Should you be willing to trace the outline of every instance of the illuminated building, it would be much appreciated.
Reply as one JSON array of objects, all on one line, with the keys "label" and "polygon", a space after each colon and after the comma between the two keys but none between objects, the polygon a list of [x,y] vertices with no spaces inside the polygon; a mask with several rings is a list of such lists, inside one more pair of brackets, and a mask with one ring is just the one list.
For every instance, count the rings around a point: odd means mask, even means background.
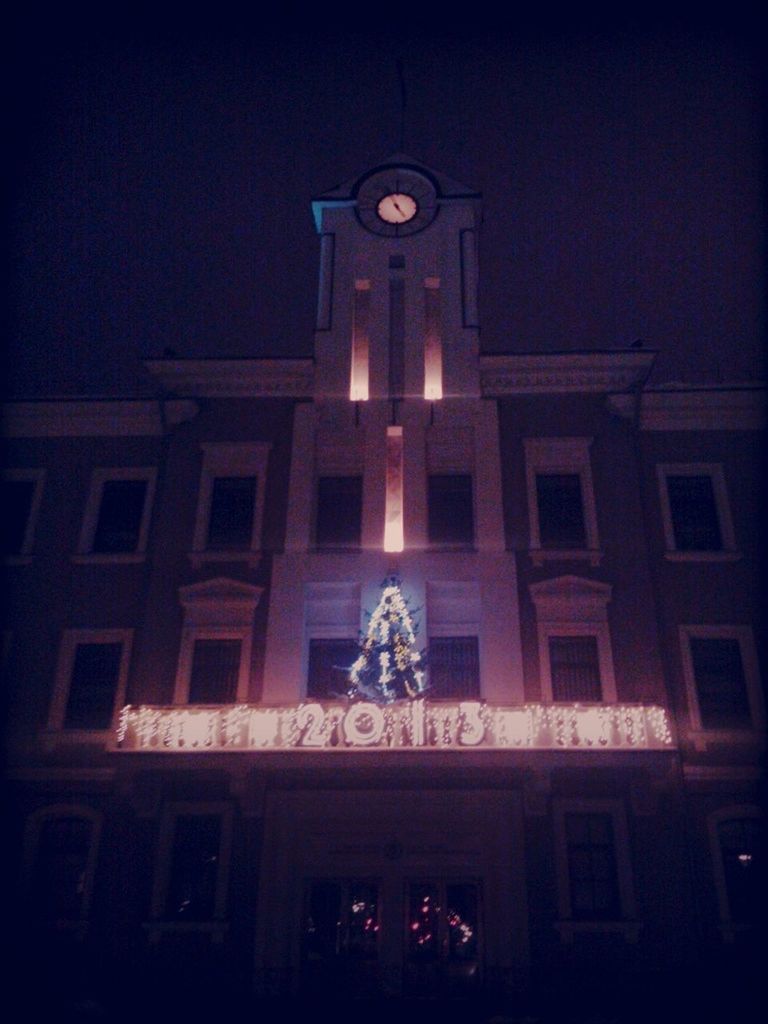
[{"label": "illuminated building", "polygon": [[[477,247],[480,195],[398,153],[313,202],[321,254],[314,359],[149,360],[158,399],[16,401],[5,407],[8,617],[4,641],[13,832],[18,852],[21,946],[84,962],[84,986],[140,1001],[147,977],[163,980],[168,998],[369,996],[453,997],[542,1010],[588,993],[608,1013],[652,994],[651,978],[684,977],[702,963],[736,961],[751,940],[760,860],[759,760],[764,717],[757,635],[759,554],[755,526],[765,394],[758,386],[646,386],[656,356],[650,349],[493,355],[480,352]],[[427,690],[389,703],[348,698],[349,672],[389,579],[398,623],[412,616],[398,657],[426,651]]]}]

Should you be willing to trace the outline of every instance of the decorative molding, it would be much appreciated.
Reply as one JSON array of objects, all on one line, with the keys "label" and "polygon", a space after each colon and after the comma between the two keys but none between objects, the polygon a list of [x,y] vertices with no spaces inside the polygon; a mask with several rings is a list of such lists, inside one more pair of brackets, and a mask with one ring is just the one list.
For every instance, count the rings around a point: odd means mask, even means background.
[{"label": "decorative molding", "polygon": [[110,400],[72,400],[62,399],[50,401],[19,401],[6,403],[3,408],[3,435],[8,438],[30,437],[123,436],[161,436],[167,428],[192,419],[198,412],[197,403],[187,400],[172,400],[168,401],[120,399]]},{"label": "decorative molding", "polygon": [[655,359],[655,352],[626,351],[610,352],[484,355],[480,357],[481,391],[483,397],[502,397],[506,395],[548,393],[602,393],[625,390],[643,383],[650,371]]},{"label": "decorative molding", "polygon": [[549,621],[565,618],[571,621],[596,622],[605,621],[605,607],[611,598],[612,589],[611,584],[572,575],[566,575],[531,584],[529,588],[539,617]]},{"label": "decorative molding", "polygon": [[209,397],[311,397],[314,389],[314,363],[312,359],[263,359],[244,358],[234,359],[147,360],[144,364],[149,372],[171,391],[183,395]]},{"label": "decorative molding", "polygon": [[179,587],[179,599],[187,614],[197,624],[199,615],[202,615],[206,623],[211,623],[211,613],[215,612],[217,624],[224,608],[232,610],[239,624],[249,622],[259,602],[264,588],[237,580],[220,577]]}]

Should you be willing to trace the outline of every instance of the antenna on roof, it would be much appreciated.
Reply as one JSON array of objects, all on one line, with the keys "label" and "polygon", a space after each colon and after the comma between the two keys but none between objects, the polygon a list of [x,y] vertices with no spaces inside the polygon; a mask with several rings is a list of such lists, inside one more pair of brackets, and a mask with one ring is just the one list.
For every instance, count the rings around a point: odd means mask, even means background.
[{"label": "antenna on roof", "polygon": [[402,59],[397,59],[397,69],[400,91],[401,108],[400,115],[400,129],[398,150],[402,152],[404,148],[405,115],[407,98]]}]

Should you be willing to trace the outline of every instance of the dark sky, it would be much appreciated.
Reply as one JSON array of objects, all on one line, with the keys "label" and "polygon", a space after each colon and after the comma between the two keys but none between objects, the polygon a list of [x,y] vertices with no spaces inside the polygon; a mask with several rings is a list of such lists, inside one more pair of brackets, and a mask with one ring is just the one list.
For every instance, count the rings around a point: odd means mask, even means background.
[{"label": "dark sky", "polygon": [[624,348],[639,338],[659,352],[654,382],[740,380],[762,376],[764,236],[760,57],[748,25],[605,27],[496,26],[489,31],[405,29],[383,25],[354,32],[331,27],[233,32],[54,31],[23,27],[14,43],[15,143],[11,198],[11,320],[6,353],[11,394],[123,394],[152,388],[140,361],[171,347],[181,356],[310,355],[318,247],[309,205],[312,196],[369,168],[398,147],[400,97],[396,61],[403,61],[407,93],[405,151],[484,193],[481,259],[482,346],[485,351],[545,351]]}]

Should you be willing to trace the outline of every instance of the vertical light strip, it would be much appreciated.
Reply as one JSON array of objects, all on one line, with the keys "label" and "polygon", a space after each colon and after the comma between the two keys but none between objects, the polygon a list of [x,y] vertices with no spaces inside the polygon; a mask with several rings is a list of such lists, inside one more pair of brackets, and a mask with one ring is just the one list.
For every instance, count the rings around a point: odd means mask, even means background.
[{"label": "vertical light strip", "polygon": [[424,398],[431,401],[443,399],[442,371],[442,349],[440,325],[440,278],[431,277],[424,280],[425,316],[424,364]]},{"label": "vertical light strip", "polygon": [[370,280],[355,280],[353,307],[352,343],[350,383],[350,401],[367,401],[369,397],[369,322],[370,300]]},{"label": "vertical light strip", "polygon": [[386,486],[385,509],[384,552],[401,552],[404,548],[403,507],[403,426],[391,426],[387,428],[386,449]]}]

